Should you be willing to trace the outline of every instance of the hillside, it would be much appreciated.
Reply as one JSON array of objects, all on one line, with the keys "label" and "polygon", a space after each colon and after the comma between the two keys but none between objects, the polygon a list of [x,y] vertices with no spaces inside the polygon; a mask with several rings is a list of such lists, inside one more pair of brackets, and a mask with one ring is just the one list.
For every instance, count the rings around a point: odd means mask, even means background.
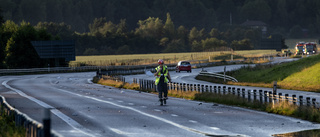
[{"label": "hillside", "polygon": [[278,83],[281,87],[282,88],[300,90],[309,91],[313,91],[320,92],[320,61],[319,63],[304,69],[300,72],[297,72],[289,76]]},{"label": "hillside", "polygon": [[232,83],[239,85],[249,85],[253,86],[259,84],[267,87],[271,86],[273,81],[277,81],[280,88],[308,91],[320,92],[320,55],[315,55],[292,62],[279,65],[272,66],[268,65],[256,65],[258,66],[253,68],[251,67],[244,67],[238,70],[226,73],[236,78],[240,83]]}]

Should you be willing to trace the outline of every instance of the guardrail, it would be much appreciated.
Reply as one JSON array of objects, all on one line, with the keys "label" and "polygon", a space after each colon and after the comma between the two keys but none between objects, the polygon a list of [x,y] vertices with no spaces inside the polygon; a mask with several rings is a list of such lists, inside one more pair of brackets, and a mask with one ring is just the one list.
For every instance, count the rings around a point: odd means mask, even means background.
[{"label": "guardrail", "polygon": [[[101,73],[107,75],[121,75],[132,74],[143,73],[147,70],[154,70],[155,67],[157,67],[157,64],[150,64],[148,65],[142,65],[130,66],[126,65],[122,66],[91,66],[71,67],[55,67],[41,68],[21,69],[0,69],[0,76],[7,75],[18,75],[25,74],[44,73],[56,73],[75,72],[96,71],[98,72],[96,73]],[[192,66],[198,68],[215,65],[219,65],[225,63],[238,63],[242,61],[240,60],[230,61],[226,61],[220,62],[222,61],[214,62],[209,62],[209,60],[190,60],[190,62],[195,62],[191,64]],[[165,64],[167,65],[169,70],[175,70],[176,64]],[[199,62],[204,62],[205,63],[201,63]]]},{"label": "guardrail", "polygon": [[[0,114],[2,114],[2,113],[10,117],[15,121],[15,127],[22,126],[26,129],[26,137],[43,137],[45,133],[44,132],[43,124],[40,123],[34,120],[25,114],[14,108],[7,103],[4,97],[0,95]],[[55,131],[53,130],[51,130],[51,137],[63,137]]]},{"label": "guardrail", "polygon": [[202,76],[208,76],[217,78],[224,79],[229,81],[238,82],[237,79],[236,79],[233,77],[227,75],[221,74],[210,72],[200,72],[199,75]]},{"label": "guardrail", "polygon": [[[209,92],[224,95],[228,94],[232,94],[236,96],[241,97],[248,100],[249,101],[258,101],[262,103],[278,103],[284,101],[285,101],[292,104],[300,106],[307,106],[316,108],[320,109],[320,105],[317,101],[316,103],[316,98],[312,98],[308,97],[298,96],[294,94],[293,95],[278,93],[276,92],[276,88],[271,91],[263,90],[259,89],[247,90],[244,88],[237,88],[230,86],[214,86],[210,85],[192,84],[182,83],[170,82],[172,83],[168,83],[168,90],[172,90],[184,92],[191,91],[200,92],[198,93]],[[138,79],[132,79],[135,83],[139,84],[139,89],[142,91],[151,91],[156,92],[156,87],[153,80],[146,80],[142,79],[136,80]]]}]

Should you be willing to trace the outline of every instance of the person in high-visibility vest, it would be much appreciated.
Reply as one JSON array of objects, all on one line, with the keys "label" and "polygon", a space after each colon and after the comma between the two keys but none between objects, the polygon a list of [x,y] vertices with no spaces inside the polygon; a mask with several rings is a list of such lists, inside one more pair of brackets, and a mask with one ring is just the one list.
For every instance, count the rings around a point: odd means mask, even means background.
[{"label": "person in high-visibility vest", "polygon": [[160,105],[166,104],[166,100],[168,99],[167,94],[168,94],[167,83],[172,81],[168,70],[166,65],[164,65],[164,61],[161,59],[159,59],[158,62],[159,66],[155,68],[156,72],[154,75],[156,77],[155,84],[157,86],[157,90],[159,94],[159,97]]}]

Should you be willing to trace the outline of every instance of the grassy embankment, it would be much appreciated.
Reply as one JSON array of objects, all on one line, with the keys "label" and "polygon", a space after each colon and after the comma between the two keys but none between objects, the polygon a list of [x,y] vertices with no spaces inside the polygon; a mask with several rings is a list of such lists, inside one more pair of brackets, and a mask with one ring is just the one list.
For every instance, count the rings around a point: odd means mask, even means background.
[{"label": "grassy embankment", "polygon": [[318,55],[312,56],[300,59],[300,60],[288,63],[277,65],[257,65],[257,67],[244,67],[238,70],[226,73],[235,78],[239,81],[238,83],[230,82],[226,83],[228,84],[239,85],[252,86],[273,87],[273,81],[277,81],[279,88],[297,90],[317,92],[320,92],[320,54]]}]

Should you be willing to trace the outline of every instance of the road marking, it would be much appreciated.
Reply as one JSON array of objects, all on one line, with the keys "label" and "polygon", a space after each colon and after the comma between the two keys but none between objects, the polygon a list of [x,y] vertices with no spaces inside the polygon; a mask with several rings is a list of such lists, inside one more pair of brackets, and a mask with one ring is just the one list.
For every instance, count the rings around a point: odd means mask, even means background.
[{"label": "road marking", "polygon": [[198,123],[198,122],[193,120],[189,120],[189,122],[194,123]]},{"label": "road marking", "polygon": [[171,116],[176,117],[179,115],[173,114],[171,114]]},{"label": "road marking", "polygon": [[50,110],[51,112],[60,118],[64,121],[69,125],[78,131],[86,135],[93,137],[98,136],[86,132],[79,129],[84,129],[88,131],[89,130],[84,128],[84,127],[74,120],[52,106],[47,104],[46,103],[39,100],[33,97],[29,96],[23,92],[17,89],[10,87],[12,86],[7,85],[7,82],[11,80],[7,80],[2,83],[2,85],[9,89],[13,90],[14,91],[20,95],[36,103],[45,108],[51,109]]},{"label": "road marking", "polygon": [[[172,125],[179,128],[192,132],[197,133],[202,135],[213,136],[214,133],[208,133],[195,129],[188,127],[185,126],[174,122],[157,116],[146,113],[131,107],[118,104],[114,103],[109,101],[103,100],[96,98],[90,96],[82,95],[75,93],[62,89],[57,88],[57,90],[64,92],[81,97],[82,97],[94,100],[100,102],[105,103],[116,106],[117,107],[126,109],[134,111],[143,115],[146,116],[153,118],[158,120]],[[227,131],[223,131],[226,133],[235,135],[234,133]],[[238,136],[242,136],[243,135],[235,134]],[[158,109],[154,109],[155,111],[159,111]],[[216,132],[215,134],[217,134]]]}]

